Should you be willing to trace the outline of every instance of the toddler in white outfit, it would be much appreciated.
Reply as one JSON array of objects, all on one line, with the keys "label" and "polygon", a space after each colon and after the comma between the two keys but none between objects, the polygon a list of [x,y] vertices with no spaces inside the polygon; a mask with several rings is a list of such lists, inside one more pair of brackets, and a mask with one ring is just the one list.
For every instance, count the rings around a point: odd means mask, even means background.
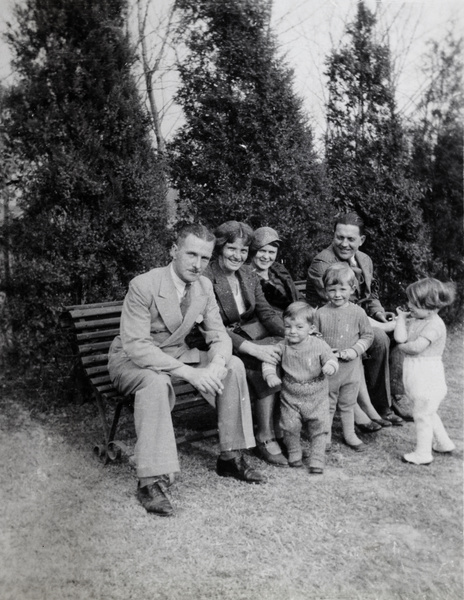
[{"label": "toddler in white outfit", "polygon": [[433,461],[432,451],[447,453],[452,451],[455,447],[448,435],[437,412],[440,404],[445,397],[447,392],[442,356],[446,341],[446,326],[438,314],[441,308],[454,302],[455,292],[454,284],[444,283],[432,278],[426,278],[409,285],[407,291],[409,313],[397,308],[398,316],[394,333],[399,348],[405,355],[403,370],[403,382],[406,395],[414,402],[413,413],[416,431],[416,447],[414,451],[403,456],[403,462],[419,465],[428,465]]}]

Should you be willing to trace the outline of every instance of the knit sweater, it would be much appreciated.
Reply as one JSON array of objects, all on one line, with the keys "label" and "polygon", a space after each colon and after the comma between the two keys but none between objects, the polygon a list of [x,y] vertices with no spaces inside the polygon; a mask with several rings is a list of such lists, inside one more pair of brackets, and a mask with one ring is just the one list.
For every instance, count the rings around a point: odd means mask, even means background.
[{"label": "knit sweater", "polygon": [[314,323],[330,347],[339,351],[349,349],[353,349],[359,357],[370,347],[374,339],[374,335],[366,314],[364,310],[358,306],[350,303],[340,308],[335,308],[329,303],[322,307],[317,309]]},{"label": "knit sweater", "polygon": [[[281,364],[284,376],[288,376],[293,380],[301,383],[310,381],[320,376],[322,372],[322,366],[330,361],[338,370],[338,362],[327,343],[319,337],[311,335],[303,342],[296,345],[289,344],[285,341],[278,344],[282,351]],[[262,369],[264,378],[272,374],[276,374],[276,366],[268,363],[263,363]]]}]

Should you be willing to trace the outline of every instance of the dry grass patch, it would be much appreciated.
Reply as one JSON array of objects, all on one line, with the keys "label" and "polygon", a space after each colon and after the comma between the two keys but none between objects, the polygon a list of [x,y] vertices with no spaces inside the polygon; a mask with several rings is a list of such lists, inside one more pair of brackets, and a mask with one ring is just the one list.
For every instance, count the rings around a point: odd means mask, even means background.
[{"label": "dry grass patch", "polygon": [[[440,411],[447,429],[458,447],[453,456],[437,456],[429,468],[402,464],[400,458],[414,443],[413,423],[363,437],[370,448],[359,455],[336,443],[323,477],[310,477],[305,470],[265,467],[270,483],[259,487],[217,477],[214,471],[217,452],[217,438],[180,447],[182,471],[170,494],[178,513],[171,520],[147,515],[135,498],[136,477],[129,460],[105,468],[91,454],[92,443],[101,436],[96,411],[92,405],[53,408],[45,412],[29,411],[27,402],[10,393],[3,399],[0,417],[1,482],[0,547],[2,600],[126,600],[134,598],[164,600],[257,600],[392,600],[458,600],[463,595],[462,508],[462,419],[463,373],[462,330],[450,336],[446,357],[449,394]],[[252,462],[260,468],[264,464],[252,457]],[[128,420],[127,435],[134,435]]]}]

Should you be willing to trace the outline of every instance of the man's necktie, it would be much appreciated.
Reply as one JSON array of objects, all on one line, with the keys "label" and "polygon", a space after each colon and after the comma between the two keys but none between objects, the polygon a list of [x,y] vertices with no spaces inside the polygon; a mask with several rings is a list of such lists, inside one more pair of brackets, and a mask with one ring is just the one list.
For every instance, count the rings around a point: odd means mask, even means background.
[{"label": "man's necktie", "polygon": [[184,293],[181,300],[180,305],[180,309],[183,317],[184,317],[191,303],[191,290],[192,284],[188,282],[185,286]]}]

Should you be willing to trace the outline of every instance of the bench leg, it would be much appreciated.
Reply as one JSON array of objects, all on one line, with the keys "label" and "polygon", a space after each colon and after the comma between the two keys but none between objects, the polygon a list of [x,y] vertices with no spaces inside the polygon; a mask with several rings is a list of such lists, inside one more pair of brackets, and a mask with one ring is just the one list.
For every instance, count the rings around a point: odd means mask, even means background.
[{"label": "bench leg", "polygon": [[104,431],[105,440],[103,444],[94,446],[94,454],[105,464],[119,459],[122,453],[128,453],[128,446],[122,442],[114,440],[116,433],[121,413],[124,406],[128,405],[130,399],[124,398],[119,400],[116,406],[111,426],[108,425],[107,413],[105,401],[100,395],[95,395],[95,399]]}]

